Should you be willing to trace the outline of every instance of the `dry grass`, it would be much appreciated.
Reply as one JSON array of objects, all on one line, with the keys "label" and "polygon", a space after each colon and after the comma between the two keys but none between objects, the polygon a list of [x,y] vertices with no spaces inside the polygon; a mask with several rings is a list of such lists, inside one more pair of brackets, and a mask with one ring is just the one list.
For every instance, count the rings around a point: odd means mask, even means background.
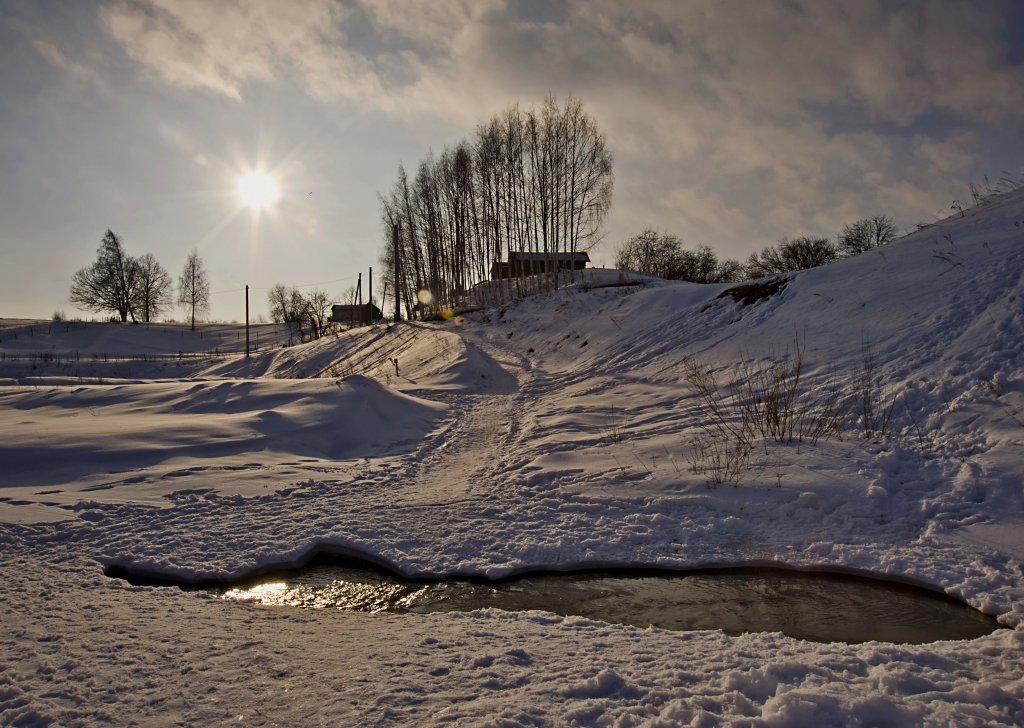
[{"label": "dry grass", "polygon": [[696,392],[700,434],[692,443],[690,462],[694,472],[706,474],[713,483],[738,483],[748,466],[754,444],[758,439],[783,444],[814,444],[823,438],[838,435],[848,414],[845,397],[837,379],[833,376],[812,386],[805,380],[803,347],[798,341],[792,352],[769,356],[766,361],[746,359],[734,367],[729,383],[723,386],[710,368],[690,357],[683,361],[684,378]]}]

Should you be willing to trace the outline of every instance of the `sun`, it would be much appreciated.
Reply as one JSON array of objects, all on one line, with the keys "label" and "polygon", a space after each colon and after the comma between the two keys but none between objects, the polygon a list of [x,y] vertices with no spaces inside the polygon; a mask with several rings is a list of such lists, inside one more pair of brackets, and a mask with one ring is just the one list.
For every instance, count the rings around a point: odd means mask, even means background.
[{"label": "sun", "polygon": [[265,172],[259,171],[253,171],[243,174],[238,181],[238,193],[243,203],[253,209],[258,210],[268,207],[277,202],[280,196],[277,184],[273,177]]}]

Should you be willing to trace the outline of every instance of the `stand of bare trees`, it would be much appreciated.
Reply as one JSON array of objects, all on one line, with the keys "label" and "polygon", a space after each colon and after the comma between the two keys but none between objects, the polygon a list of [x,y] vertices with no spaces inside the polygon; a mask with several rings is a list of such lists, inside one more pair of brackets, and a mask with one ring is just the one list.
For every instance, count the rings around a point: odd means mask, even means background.
[{"label": "stand of bare trees", "polygon": [[[478,127],[473,139],[445,149],[438,157],[430,154],[419,165],[411,181],[401,165],[393,190],[381,197],[382,217],[386,241],[382,260],[386,287],[398,296],[410,318],[427,308],[452,308],[461,303],[473,285],[490,277],[492,265],[514,251],[553,256],[586,251],[600,240],[600,226],[610,207],[613,186],[612,159],[604,135],[579,101],[571,98],[562,105],[550,96],[539,109],[523,110],[514,105]],[[417,296],[424,289],[431,295]]]},{"label": "stand of bare trees", "polygon": [[300,340],[308,339],[317,339],[328,332],[331,309],[331,297],[322,289],[315,289],[304,295],[296,288],[289,288],[281,284],[275,284],[268,293],[268,298],[271,320],[276,323],[287,323],[299,336]]},{"label": "stand of bare trees", "polygon": [[792,239],[782,238],[775,246],[767,246],[758,253],[752,253],[746,264],[746,273],[749,278],[758,278],[770,275],[808,269],[824,265],[838,258],[837,246],[827,238],[811,236],[799,236]]},{"label": "stand of bare trees", "polygon": [[735,282],[742,279],[742,266],[738,261],[729,259],[721,260],[709,246],[701,245],[695,250],[686,250],[677,236],[669,233],[659,233],[649,228],[625,242],[616,255],[615,266],[620,269],[629,270],[663,278],[702,283]]}]

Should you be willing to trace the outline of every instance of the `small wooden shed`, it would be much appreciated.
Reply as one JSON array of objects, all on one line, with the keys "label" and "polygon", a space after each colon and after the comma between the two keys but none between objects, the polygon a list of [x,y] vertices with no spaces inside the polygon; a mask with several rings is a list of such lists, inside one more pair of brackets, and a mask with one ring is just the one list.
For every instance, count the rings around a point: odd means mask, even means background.
[{"label": "small wooden shed", "polygon": [[385,319],[381,310],[371,303],[367,303],[360,305],[332,305],[331,322],[353,326],[367,326]]}]

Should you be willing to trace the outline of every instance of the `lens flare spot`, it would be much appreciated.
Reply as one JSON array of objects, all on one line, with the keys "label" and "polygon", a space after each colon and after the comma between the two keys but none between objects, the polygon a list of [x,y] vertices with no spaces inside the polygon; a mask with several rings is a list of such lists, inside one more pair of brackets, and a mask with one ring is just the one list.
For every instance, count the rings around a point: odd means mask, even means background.
[{"label": "lens flare spot", "polygon": [[224,598],[245,601],[254,601],[265,604],[280,604],[290,589],[285,582],[274,582],[257,585],[247,589],[230,589],[223,594]]},{"label": "lens flare spot", "polygon": [[430,291],[425,289],[421,289],[417,294],[417,299],[420,304],[427,306],[432,304],[434,300],[434,296]]},{"label": "lens flare spot", "polygon": [[451,309],[446,308],[441,312],[441,316],[443,320],[447,321],[453,318],[455,314]]}]

